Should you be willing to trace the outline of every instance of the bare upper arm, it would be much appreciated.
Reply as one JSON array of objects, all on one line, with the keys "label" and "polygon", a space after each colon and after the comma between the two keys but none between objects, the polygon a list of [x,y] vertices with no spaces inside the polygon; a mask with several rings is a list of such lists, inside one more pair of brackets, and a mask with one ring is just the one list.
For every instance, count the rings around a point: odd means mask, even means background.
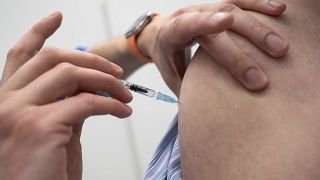
[{"label": "bare upper arm", "polygon": [[[301,27],[294,21],[290,20],[290,11],[288,18],[284,17],[276,22],[267,17],[259,16],[261,20],[267,22],[273,27],[286,34],[291,41],[291,48],[287,57],[278,62],[268,57],[253,46],[249,42],[234,34],[234,39],[241,47],[263,67],[270,77],[270,87],[262,93],[253,93],[247,91],[231,78],[227,72],[214,62],[208,54],[200,49],[195,56],[186,73],[180,95],[181,104],[179,109],[180,117],[179,124],[183,172],[185,179],[312,179],[320,179],[320,132],[319,113],[320,103],[320,94],[318,90],[320,86],[318,79],[320,63],[313,59],[320,56],[319,52],[310,53],[319,42],[312,35],[304,34],[303,29],[308,27]],[[291,30],[294,26],[297,30]]]}]

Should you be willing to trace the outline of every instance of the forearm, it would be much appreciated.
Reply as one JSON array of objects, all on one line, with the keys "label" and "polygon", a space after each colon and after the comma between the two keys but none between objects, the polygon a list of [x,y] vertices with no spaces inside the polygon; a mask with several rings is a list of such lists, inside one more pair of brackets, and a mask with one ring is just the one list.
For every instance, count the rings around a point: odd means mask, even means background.
[{"label": "forearm", "polygon": [[124,36],[120,36],[115,38],[108,41],[102,42],[94,46],[90,49],[89,48],[89,52],[93,53],[105,58],[114,63],[118,65],[124,69],[124,73],[122,77],[124,80],[139,68],[145,64],[141,61],[137,59],[136,59],[129,53],[127,45],[127,41]]}]

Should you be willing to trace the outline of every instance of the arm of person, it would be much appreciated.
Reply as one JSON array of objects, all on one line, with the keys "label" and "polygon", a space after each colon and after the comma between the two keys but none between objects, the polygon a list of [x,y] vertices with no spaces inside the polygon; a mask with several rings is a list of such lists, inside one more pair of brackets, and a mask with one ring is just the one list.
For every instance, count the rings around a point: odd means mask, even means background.
[{"label": "arm of person", "polygon": [[[277,20],[267,16],[250,12],[250,14],[271,27],[290,40],[290,50],[287,56],[276,61],[269,61],[273,58],[268,57],[245,39],[231,32],[231,36],[244,51],[252,58],[256,59],[258,63],[269,76],[271,85],[261,93],[249,92],[237,84],[221,66],[203,49],[199,49],[188,68],[184,78],[180,96],[179,119],[180,146],[181,152],[183,175],[184,179],[306,179],[319,179],[320,147],[320,135],[319,112],[320,102],[319,60],[320,54],[318,50],[320,39],[318,34],[320,30],[319,17],[319,2],[295,0],[287,3],[288,7],[286,14]],[[219,51],[228,51],[228,49],[221,49],[221,43],[211,45]],[[252,29],[253,34],[260,32],[258,27]]]},{"label": "arm of person", "polygon": [[142,61],[138,59],[137,59],[131,55],[128,49],[127,39],[123,36],[119,36],[110,40],[97,44],[91,48],[90,47],[89,52],[96,54],[107,59],[120,66],[124,68],[124,73],[122,77],[122,78],[126,79],[129,76],[139,68],[143,66],[146,63]]},{"label": "arm of person", "polygon": [[[251,40],[251,42],[272,57],[282,57],[288,52],[288,43],[284,40],[282,47],[272,48],[273,44],[265,43],[268,34],[279,34],[253,18],[247,19],[247,14],[240,9],[248,9],[267,14],[277,16],[282,14],[286,8],[286,3],[269,3],[269,1],[259,0],[254,1],[240,0],[229,0],[228,3],[205,4],[194,6],[185,7],[180,9],[168,16],[164,15],[158,15],[153,18],[152,22],[145,27],[137,39],[137,45],[144,55],[149,56],[158,68],[164,80],[171,90],[178,96],[184,74],[190,60],[190,44],[196,41],[202,45],[209,53],[216,51],[209,46],[211,42],[217,40],[213,36],[229,28],[246,38]],[[236,80],[246,88],[250,90],[257,91],[264,89],[268,84],[268,80],[267,76],[255,62],[255,60],[249,57],[230,39],[229,35],[225,34],[219,41],[229,41],[228,46],[224,47],[233,50],[228,53],[211,54],[213,57],[218,56],[223,58],[218,60],[220,64],[230,72]],[[91,48],[89,51],[108,59],[124,68],[124,79],[145,63],[135,58],[129,53],[127,43],[125,37],[118,37],[109,41],[106,41]],[[249,67],[256,69],[256,77],[253,83],[251,78],[245,73]],[[257,34],[251,34],[251,27],[255,24],[260,24],[261,28],[261,33]],[[243,57],[243,63],[239,64],[225,63],[239,57]],[[266,42],[273,42],[273,40],[269,40]],[[240,19],[246,19],[244,22]]]}]

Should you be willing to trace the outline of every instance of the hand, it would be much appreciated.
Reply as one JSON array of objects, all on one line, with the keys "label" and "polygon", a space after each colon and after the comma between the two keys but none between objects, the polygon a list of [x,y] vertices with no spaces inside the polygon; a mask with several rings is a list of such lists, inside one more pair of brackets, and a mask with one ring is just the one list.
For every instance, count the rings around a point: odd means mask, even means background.
[{"label": "hand", "polygon": [[288,42],[266,25],[263,24],[240,8],[255,10],[271,15],[280,15],[285,9],[287,5],[280,3],[268,3],[264,0],[233,0],[228,2],[238,5],[237,6],[227,3],[205,4],[206,5],[193,6],[181,9],[169,16],[156,16],[154,20],[144,30],[138,38],[138,43],[143,52],[147,55],[151,56],[168,86],[178,96],[184,74],[190,60],[190,52],[188,48],[195,40],[215,59],[225,68],[247,89],[255,91],[264,89],[268,83],[268,79],[260,67],[240,49],[224,30],[229,29],[245,37],[257,46],[263,51],[273,57],[279,57],[284,56],[287,52],[289,47]]},{"label": "hand", "polygon": [[[8,53],[0,91],[0,180],[7,180],[21,179],[32,180],[81,179],[82,170],[80,136],[82,124],[87,117],[94,115],[110,114],[122,118],[129,116],[132,109],[125,104],[131,101],[132,97],[128,90],[121,84],[118,78],[124,72],[121,68],[98,56],[84,52],[70,51],[53,48],[42,48],[46,39],[53,34],[60,25],[62,20],[62,14],[58,12],[45,18],[31,28]],[[109,98],[93,95],[98,91],[106,91],[114,98]]]}]

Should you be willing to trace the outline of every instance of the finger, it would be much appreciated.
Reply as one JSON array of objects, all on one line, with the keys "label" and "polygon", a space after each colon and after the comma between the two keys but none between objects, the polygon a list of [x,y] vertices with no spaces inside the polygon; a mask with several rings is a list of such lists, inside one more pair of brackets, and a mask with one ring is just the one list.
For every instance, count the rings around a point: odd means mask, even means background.
[{"label": "finger", "polygon": [[[104,115],[109,114],[120,118],[124,118],[130,116],[132,112],[132,110],[130,107],[115,99],[98,96],[88,93],[82,93],[75,96],[71,97],[64,100],[60,101],[44,106],[47,111],[51,111],[51,114],[49,114],[49,118],[47,118],[50,122],[55,123],[60,123],[74,125],[81,123],[90,116],[97,115]],[[56,118],[60,116],[62,118]]]},{"label": "finger", "polygon": [[[235,16],[237,16],[231,29],[236,32],[246,37],[251,41],[253,42],[259,47],[270,55],[274,57],[280,57],[284,56],[287,52],[289,48],[289,43],[277,33],[269,27],[259,21],[254,17],[243,11],[239,9],[235,9]],[[245,22],[247,23],[242,23]]]},{"label": "finger", "polygon": [[280,15],[284,12],[286,8],[286,2],[285,4],[284,0],[225,0],[222,2],[233,4],[237,6],[242,9],[249,10],[253,10],[258,12],[267,14],[272,15]]},{"label": "finger", "polygon": [[227,34],[228,33],[224,32],[220,34],[215,36],[205,36],[197,39],[202,47],[220,64],[230,72],[234,77],[237,80],[245,87],[250,90],[256,91],[261,90],[267,87],[268,83],[268,79],[264,72],[260,69],[254,61],[243,52],[240,49],[235,43]]},{"label": "finger", "polygon": [[80,124],[76,124],[73,128],[73,132],[80,140],[82,132],[83,123],[78,123]]},{"label": "finger", "polygon": [[[188,12],[190,13],[185,13],[177,17],[172,19],[167,25],[168,26],[163,27],[163,36],[165,40],[169,40],[169,44],[171,44],[175,48],[177,44],[181,46],[181,43],[184,46],[189,43],[196,37],[209,34],[222,32],[223,31],[230,27],[233,21],[233,16],[228,13],[221,13],[207,12],[203,13],[199,12]],[[176,48],[171,50],[171,51],[175,51]]]},{"label": "finger", "polygon": [[41,105],[57,101],[57,99],[61,99],[61,97],[67,97],[71,95],[75,92],[86,92],[95,93],[99,91],[103,91],[108,93],[112,97],[126,103],[132,101],[132,96],[128,90],[122,84],[117,78],[111,75],[96,70],[79,67],[68,63],[60,63],[56,67],[45,73],[29,84],[25,88],[21,89],[22,93],[22,98],[29,103],[39,105]]},{"label": "finger", "polygon": [[[226,29],[232,24],[233,18],[229,13],[214,13],[210,12],[204,13],[195,12],[190,12],[181,14],[177,13],[173,16],[177,16],[173,20],[169,22],[167,26],[163,27],[163,32],[162,36],[168,46],[168,51],[173,53],[179,48],[183,48],[189,45],[195,38],[200,36],[214,33],[218,33]],[[184,61],[181,61],[181,59],[185,59],[185,53],[175,53],[174,56],[179,56],[173,59],[177,60],[170,62],[173,69],[178,76],[182,79],[185,73],[186,65]]]},{"label": "finger", "polygon": [[35,79],[42,74],[61,63],[66,62],[72,64],[76,66],[97,70],[105,73],[110,74],[116,77],[120,77],[123,72],[122,68],[118,66],[99,56],[90,53],[84,52],[65,50],[54,48],[43,48],[40,52],[27,63],[17,71],[7,83],[5,88],[12,89],[18,89],[24,87]]},{"label": "finger", "polygon": [[265,52],[273,57],[282,57],[287,53],[289,48],[289,44],[286,40],[273,30],[271,28],[257,20],[256,18],[244,11],[233,5],[227,4],[222,4],[218,5],[212,5],[202,6],[201,9],[203,11],[217,11],[217,10],[229,12],[234,15],[234,20],[232,25],[230,29],[239,34],[240,34],[248,39],[256,45]]},{"label": "finger", "polygon": [[4,70],[3,81],[5,81],[15,72],[27,61],[35,55],[35,53],[39,51],[42,47],[46,39],[52,35],[59,27],[61,24],[62,19],[62,15],[60,12],[56,12],[43,19],[32,27],[18,42],[13,48],[9,50],[7,57],[7,62]]}]

